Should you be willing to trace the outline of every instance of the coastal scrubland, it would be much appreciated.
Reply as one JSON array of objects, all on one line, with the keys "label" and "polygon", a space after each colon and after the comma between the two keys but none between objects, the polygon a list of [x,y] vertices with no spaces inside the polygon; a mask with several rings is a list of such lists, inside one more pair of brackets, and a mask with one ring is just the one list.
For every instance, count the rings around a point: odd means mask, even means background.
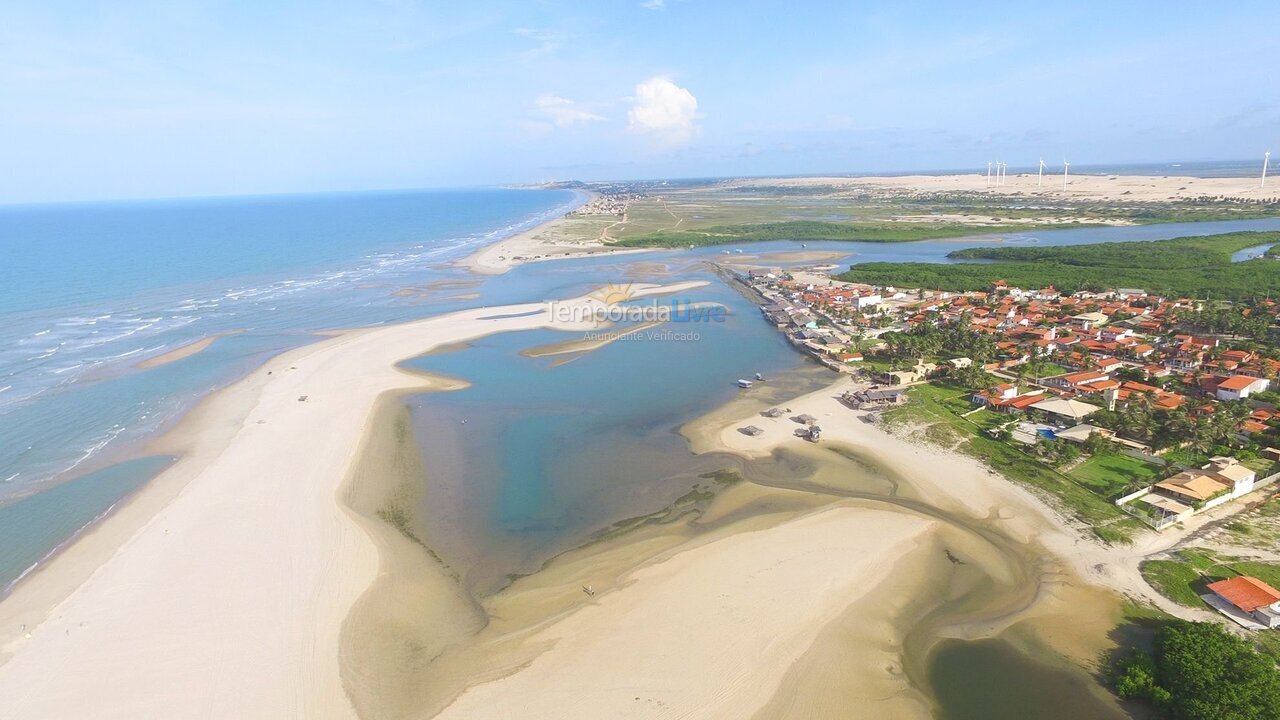
[{"label": "coastal scrubland", "polygon": [[1008,416],[985,410],[974,412],[970,398],[974,390],[963,385],[937,382],[912,387],[907,405],[887,411],[884,415],[887,424],[902,429],[914,427],[920,430],[924,439],[934,444],[947,446],[978,459],[1003,475],[1035,490],[1066,514],[1090,529],[1100,539],[1110,542],[1127,542],[1140,527],[1137,521],[1118,510],[1110,498],[1111,494],[1092,487],[1088,477],[1082,478],[1061,472],[1008,442],[993,437],[991,433],[1009,422]]},{"label": "coastal scrubland", "polygon": [[[1280,215],[1280,205],[1268,198],[1245,198],[1228,195],[1189,195],[1184,188],[1195,185],[1196,178],[1169,188],[1169,198],[1120,189],[1075,195],[1043,190],[1028,193],[970,184],[955,187],[931,187],[932,178],[917,178],[921,183],[887,183],[895,178],[834,178],[810,182],[779,180],[725,181],[642,188],[646,196],[630,202],[605,234],[597,233],[598,217],[569,218],[570,223],[581,223],[581,233],[618,247],[681,247],[775,240],[824,241],[902,242],[1048,227],[1078,227],[1099,224],[1141,224],[1260,218]],[[1152,185],[1169,185],[1170,178],[1149,178]]]}]

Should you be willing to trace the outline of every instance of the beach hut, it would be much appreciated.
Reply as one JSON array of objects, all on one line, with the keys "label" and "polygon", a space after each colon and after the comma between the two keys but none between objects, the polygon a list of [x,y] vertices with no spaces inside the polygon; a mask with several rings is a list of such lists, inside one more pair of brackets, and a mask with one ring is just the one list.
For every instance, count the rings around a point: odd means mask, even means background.
[{"label": "beach hut", "polygon": [[752,425],[753,426],[747,426],[739,429],[743,434],[755,437],[762,435],[764,431],[760,428]]},{"label": "beach hut", "polygon": [[796,421],[806,425],[813,425],[817,422],[817,418],[811,415],[807,414],[802,414],[796,418],[795,417]]},{"label": "beach hut", "polygon": [[770,418],[775,418],[779,417],[783,415],[783,411],[778,408],[771,408],[761,413],[762,416]]}]

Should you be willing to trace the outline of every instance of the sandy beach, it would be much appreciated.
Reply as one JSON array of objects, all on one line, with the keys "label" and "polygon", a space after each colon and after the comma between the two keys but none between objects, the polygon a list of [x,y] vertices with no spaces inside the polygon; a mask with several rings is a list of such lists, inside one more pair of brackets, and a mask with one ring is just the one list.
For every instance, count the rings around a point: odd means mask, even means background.
[{"label": "sandy beach", "polygon": [[[602,226],[598,235],[591,237],[570,231],[570,227],[579,219],[566,215],[486,246],[458,261],[459,265],[481,275],[500,275],[519,265],[530,262],[546,261],[601,254],[631,254],[651,251],[647,248],[616,248],[606,244],[609,225]],[[589,193],[588,201],[597,197],[594,193]]]},{"label": "sandy beach", "polygon": [[1068,173],[1065,191],[1061,166],[1047,168],[1042,178],[1035,173],[1009,174],[1000,186],[990,186],[985,174],[928,175],[877,177],[836,177],[760,178],[726,181],[726,186],[820,187],[890,193],[897,195],[912,193],[982,193],[997,196],[1032,197],[1120,202],[1184,200],[1204,196],[1246,199],[1274,198],[1278,194],[1275,185],[1262,189],[1257,178],[1204,178],[1180,176],[1089,175]]},{"label": "sandy beach", "polygon": [[[340,632],[352,606],[378,575],[379,554],[371,532],[340,500],[377,399],[386,394],[428,387],[426,379],[395,367],[398,362],[438,347],[498,332],[538,328],[585,330],[592,326],[554,320],[546,302],[466,311],[404,324],[346,333],[276,357],[250,376],[207,399],[152,449],[182,458],[122,508],[16,588],[0,606],[0,716],[7,718],[134,717],[340,718],[355,717],[340,673]],[[701,283],[640,287],[638,296],[687,289]],[[599,301],[581,297],[566,303],[593,307]]]}]

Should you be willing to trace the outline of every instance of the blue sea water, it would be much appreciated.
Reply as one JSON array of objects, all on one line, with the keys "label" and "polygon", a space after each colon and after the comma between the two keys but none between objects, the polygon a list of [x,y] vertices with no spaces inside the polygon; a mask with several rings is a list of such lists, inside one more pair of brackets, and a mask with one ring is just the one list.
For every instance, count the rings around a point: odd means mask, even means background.
[{"label": "blue sea water", "polygon": [[[698,343],[618,343],[564,365],[512,356],[521,348],[562,338],[557,333],[527,333],[484,339],[473,348],[424,360],[424,367],[472,379],[473,390],[415,401],[422,424],[441,423],[441,408],[490,418],[446,448],[423,433],[429,463],[452,453],[479,475],[458,516],[472,519],[489,534],[477,537],[476,550],[525,542],[545,549],[645,501],[660,507],[689,482],[686,465],[665,462],[687,452],[672,428],[734,393],[732,380],[752,372],[780,372],[801,362],[747,304],[696,263],[739,248],[713,248],[524,265],[499,278],[479,278],[451,264],[475,248],[564,212],[583,196],[569,191],[485,189],[35,206],[0,206],[0,484],[0,589],[162,467],[159,459],[136,462],[141,442],[176,419],[192,402],[279,352],[312,341],[316,331],[406,320],[450,310],[577,295],[609,282],[701,277],[713,283],[690,296],[722,302],[732,310],[728,323],[705,328]],[[946,261],[944,254],[961,246],[1002,242],[1062,244],[1151,239],[1238,229],[1280,229],[1280,219],[1225,223],[1061,230],[902,244],[808,244],[849,253],[841,262],[876,260]],[[203,352],[161,367],[138,369],[139,361],[211,335],[234,331]],[[651,466],[629,493],[600,493],[599,489],[629,481],[610,468]],[[744,245],[745,252],[800,249],[796,242]],[[648,277],[631,263],[673,267],[673,275]],[[634,453],[624,462],[610,464],[618,452]]]},{"label": "blue sea water", "polygon": [[[399,289],[467,275],[447,264],[481,245],[565,212],[583,197],[572,191],[486,189],[447,191],[344,194],[0,207],[0,504],[0,508],[131,455],[139,443],[176,418],[191,402],[277,352],[314,340],[314,331],[388,322],[466,306],[459,289],[398,294]],[[67,528],[69,519],[93,518],[120,498],[100,488],[127,492],[128,482],[75,485],[95,491],[60,490],[60,503],[22,504],[7,509],[38,514],[48,528]],[[208,350],[173,364],[141,371],[139,361],[211,335],[231,331],[240,333],[219,339]],[[52,533],[26,532],[31,547],[0,557],[0,590],[27,568],[11,564],[46,553]]]}]

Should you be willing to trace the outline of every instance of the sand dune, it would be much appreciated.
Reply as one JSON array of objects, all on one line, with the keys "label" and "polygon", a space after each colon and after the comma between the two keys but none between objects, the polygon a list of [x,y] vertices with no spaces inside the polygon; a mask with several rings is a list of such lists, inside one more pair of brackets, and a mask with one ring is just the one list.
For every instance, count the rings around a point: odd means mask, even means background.
[{"label": "sand dune", "polygon": [[1046,171],[1042,179],[1035,173],[1009,174],[998,188],[989,186],[985,174],[928,175],[877,177],[833,177],[767,178],[727,181],[732,186],[832,187],[898,193],[927,193],[956,192],[1055,199],[1098,200],[1114,202],[1139,201],[1166,201],[1208,196],[1247,199],[1271,198],[1280,194],[1275,186],[1261,188],[1257,178],[1203,178],[1179,176],[1090,175],[1068,173],[1064,190],[1061,166]]}]

